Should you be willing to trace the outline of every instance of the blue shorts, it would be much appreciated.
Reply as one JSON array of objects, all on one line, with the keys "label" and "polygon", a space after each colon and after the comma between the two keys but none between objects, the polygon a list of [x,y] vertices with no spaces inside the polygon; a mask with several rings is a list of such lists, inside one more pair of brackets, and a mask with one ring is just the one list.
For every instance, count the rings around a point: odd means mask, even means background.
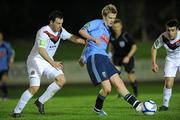
[{"label": "blue shorts", "polygon": [[90,77],[93,84],[96,86],[101,83],[101,82],[105,80],[109,80],[111,76],[117,73],[118,73],[118,71],[113,64],[112,64],[107,56],[99,54],[97,54],[90,56],[87,60],[87,64],[86,66]]}]

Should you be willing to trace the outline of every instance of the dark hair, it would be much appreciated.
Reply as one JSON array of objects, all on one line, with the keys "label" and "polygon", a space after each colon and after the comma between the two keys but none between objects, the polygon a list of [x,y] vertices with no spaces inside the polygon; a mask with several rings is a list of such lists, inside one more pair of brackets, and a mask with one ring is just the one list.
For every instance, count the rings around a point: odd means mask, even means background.
[{"label": "dark hair", "polygon": [[167,21],[166,26],[169,27],[177,27],[178,29],[179,25],[179,21],[178,23],[177,19],[169,19],[171,20]]},{"label": "dark hair", "polygon": [[63,17],[63,15],[61,11],[59,11],[55,10],[57,11],[53,11],[49,14],[49,18],[48,18],[50,22],[52,19],[53,23],[57,17],[58,18],[62,19]]},{"label": "dark hair", "polygon": [[122,24],[122,21],[120,19],[116,18],[114,22],[115,23],[113,24],[118,23]]}]

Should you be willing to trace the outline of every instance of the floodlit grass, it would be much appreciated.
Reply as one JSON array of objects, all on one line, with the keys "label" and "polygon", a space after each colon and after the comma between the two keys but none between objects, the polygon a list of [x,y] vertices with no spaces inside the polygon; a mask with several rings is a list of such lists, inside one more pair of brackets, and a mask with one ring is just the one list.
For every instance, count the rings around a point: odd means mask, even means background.
[{"label": "floodlit grass", "polygon": [[[180,115],[179,113],[180,109],[179,98],[180,100],[179,87],[180,83],[175,83],[173,91],[172,99],[171,99],[169,111],[165,112],[158,112],[154,114],[156,115],[151,116],[143,115],[145,114],[135,112],[128,103],[122,99],[124,98],[116,99],[116,93],[114,88],[111,93],[106,99],[104,106],[104,110],[108,113],[108,117],[100,117],[94,113],[92,111],[97,94],[99,89],[89,85],[72,85],[66,86],[51,99],[45,105],[46,115],[39,115],[36,108],[34,104],[35,99],[45,90],[45,86],[41,88],[37,95],[34,96],[27,105],[22,114],[21,120],[95,120],[99,119],[112,120],[180,120]],[[17,103],[22,93],[25,89],[24,87],[12,87],[9,91],[10,95],[10,99],[7,101],[0,101],[0,120],[15,120],[11,116],[13,109]],[[155,84],[147,83],[149,84],[144,83],[140,83],[139,87],[140,89],[140,94],[139,99],[143,101],[150,99],[154,101],[160,106],[162,102],[162,93],[163,83],[153,83]],[[128,88],[131,90],[129,84],[127,84]]]}]

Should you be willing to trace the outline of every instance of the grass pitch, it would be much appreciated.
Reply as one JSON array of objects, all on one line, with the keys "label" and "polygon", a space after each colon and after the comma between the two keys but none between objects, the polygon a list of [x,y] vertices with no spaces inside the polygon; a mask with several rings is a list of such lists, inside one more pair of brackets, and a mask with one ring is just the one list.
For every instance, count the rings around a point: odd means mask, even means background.
[{"label": "grass pitch", "polygon": [[[92,108],[93,108],[97,93],[98,93],[99,89],[98,87],[96,88],[91,85],[67,85],[51,99],[45,104],[45,109],[46,115],[40,115],[37,110],[34,104],[33,104],[37,97],[42,94],[42,93],[46,88],[46,86],[41,88],[37,95],[34,96],[29,102],[23,111],[21,118],[15,118],[21,120],[102,120],[100,119],[107,120],[180,120],[180,106],[179,102],[180,98],[180,91],[179,87],[180,83],[175,83],[173,90],[173,94],[170,102],[170,106],[169,111],[165,112],[158,112],[154,114],[156,115],[150,116],[145,115],[142,113],[138,113],[133,109],[131,107],[128,103],[123,100],[123,98],[117,99],[116,96],[116,92],[114,88],[111,93],[106,99],[104,106],[104,110],[108,113],[108,117],[101,117],[92,112]],[[11,114],[20,97],[21,93],[27,88],[23,87],[11,87],[9,90],[10,99],[6,101],[0,100],[0,120],[15,120],[11,116]],[[139,99],[143,101],[151,99],[156,102],[159,107],[162,102],[162,94],[163,82],[159,83],[139,83]],[[130,92],[131,88],[128,83],[126,83]]]}]

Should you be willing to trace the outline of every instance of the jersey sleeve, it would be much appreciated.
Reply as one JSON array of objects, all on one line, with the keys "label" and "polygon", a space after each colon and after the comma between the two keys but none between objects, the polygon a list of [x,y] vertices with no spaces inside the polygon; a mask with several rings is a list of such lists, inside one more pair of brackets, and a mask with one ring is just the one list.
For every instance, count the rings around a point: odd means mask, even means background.
[{"label": "jersey sleeve", "polygon": [[47,42],[49,38],[48,35],[44,32],[46,31],[39,31],[39,34],[37,35],[38,47],[46,48]]},{"label": "jersey sleeve", "polygon": [[96,20],[92,20],[94,21],[91,21],[85,24],[81,29],[85,29],[88,33],[89,32],[97,28],[99,23],[100,22]]},{"label": "jersey sleeve", "polygon": [[68,32],[63,28],[62,29],[61,38],[64,40],[70,39],[72,35],[72,34]]},{"label": "jersey sleeve", "polygon": [[156,40],[153,45],[154,48],[158,49],[163,45],[162,36],[161,34]]}]

